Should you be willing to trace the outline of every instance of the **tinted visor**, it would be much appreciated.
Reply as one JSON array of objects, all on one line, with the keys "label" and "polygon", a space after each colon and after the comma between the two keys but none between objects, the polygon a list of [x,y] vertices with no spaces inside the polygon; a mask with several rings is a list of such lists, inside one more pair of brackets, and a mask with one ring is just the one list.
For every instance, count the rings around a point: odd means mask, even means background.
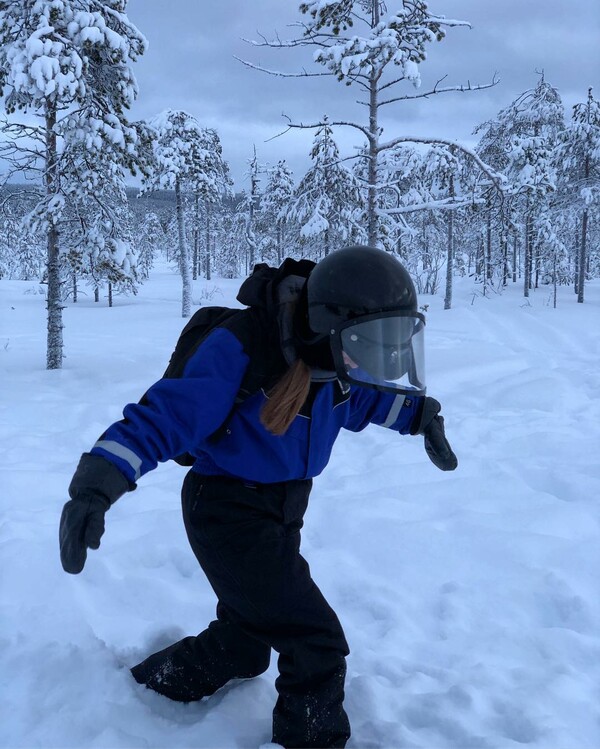
[{"label": "tinted visor", "polygon": [[424,357],[424,317],[418,312],[389,312],[359,317],[347,323],[335,334],[332,342],[338,375],[347,381],[381,390],[403,393],[425,394]]}]

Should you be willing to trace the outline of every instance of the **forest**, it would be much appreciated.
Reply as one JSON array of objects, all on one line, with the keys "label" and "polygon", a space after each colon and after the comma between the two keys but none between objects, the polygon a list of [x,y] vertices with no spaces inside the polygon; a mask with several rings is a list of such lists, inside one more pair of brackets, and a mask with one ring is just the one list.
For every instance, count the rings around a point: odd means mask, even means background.
[{"label": "forest", "polygon": [[[444,291],[444,308],[451,308],[454,276],[471,277],[475,294],[498,293],[509,284],[521,284],[525,298],[540,285],[551,286],[555,305],[557,286],[571,284],[579,302],[585,301],[585,281],[600,275],[598,200],[600,193],[600,105],[590,88],[571,112],[565,112],[559,91],[540,73],[536,84],[464,137],[476,137],[474,149],[446,139],[410,138],[393,132],[385,141],[379,117],[383,108],[401,101],[495,86],[496,80],[478,87],[435,87],[430,91],[397,95],[396,86],[417,86],[427,44],[444,39],[445,28],[461,24],[435,15],[419,0],[403,2],[403,10],[384,19],[380,3],[363,3],[349,15],[354,3],[301,3],[304,34],[286,45],[317,47],[315,62],[340,82],[367,95],[367,118],[346,123],[324,115],[318,123],[288,125],[313,129],[314,135],[307,173],[294,175],[283,159],[273,166],[261,162],[258,148],[249,142],[245,185],[234,186],[218,132],[185,110],[167,110],[146,121],[129,122],[127,112],[138,93],[132,65],[145,49],[146,39],[127,17],[122,0],[96,4],[77,0],[52,3],[35,3],[31,14],[19,3],[8,3],[0,24],[1,83],[5,115],[0,124],[0,157],[4,168],[0,189],[0,278],[40,281],[48,300],[48,368],[61,367],[61,309],[85,293],[112,303],[114,294],[134,294],[148,276],[158,254],[165,254],[182,277],[182,316],[191,314],[191,281],[199,277],[244,277],[257,262],[278,263],[287,256],[317,259],[347,244],[370,244],[394,254],[407,266],[421,295]],[[346,125],[358,135],[352,155],[339,152],[335,130]],[[244,60],[259,75],[271,72]],[[287,46],[265,40],[257,46]]]}]

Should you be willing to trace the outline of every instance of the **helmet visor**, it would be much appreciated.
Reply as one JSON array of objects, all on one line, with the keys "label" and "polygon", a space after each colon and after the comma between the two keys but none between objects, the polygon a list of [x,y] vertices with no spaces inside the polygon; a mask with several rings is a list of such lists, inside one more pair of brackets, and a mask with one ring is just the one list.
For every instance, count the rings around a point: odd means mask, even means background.
[{"label": "helmet visor", "polygon": [[347,381],[380,390],[417,395],[425,393],[424,353],[424,318],[420,313],[395,311],[359,317],[346,323],[334,334],[332,343],[338,376]]}]

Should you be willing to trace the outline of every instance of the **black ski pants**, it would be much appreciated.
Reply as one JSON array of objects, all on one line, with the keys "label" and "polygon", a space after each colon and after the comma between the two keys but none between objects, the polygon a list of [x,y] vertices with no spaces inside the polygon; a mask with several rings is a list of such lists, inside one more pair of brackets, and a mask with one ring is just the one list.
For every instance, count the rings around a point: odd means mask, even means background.
[{"label": "black ski pants", "polygon": [[185,479],[182,495],[184,521],[190,544],[218,599],[217,618],[198,637],[188,637],[151,656],[131,670],[137,681],[172,699],[189,702],[211,694],[232,679],[258,676],[268,668],[272,648],[279,653],[278,699],[273,714],[273,741],[287,747],[344,747],[351,733],[344,705],[345,656],[350,652],[339,620],[312,579],[308,565],[300,553],[300,532],[312,482],[307,480],[268,484],[256,484],[220,477],[205,477],[191,471]]}]

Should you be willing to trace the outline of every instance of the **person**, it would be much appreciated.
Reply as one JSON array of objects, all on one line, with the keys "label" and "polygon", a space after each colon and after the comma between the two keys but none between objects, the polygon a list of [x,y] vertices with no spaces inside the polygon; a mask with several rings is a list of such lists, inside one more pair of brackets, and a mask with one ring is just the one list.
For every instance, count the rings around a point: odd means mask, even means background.
[{"label": "person", "polygon": [[[381,249],[358,246],[339,249],[318,262],[287,259],[277,270],[260,264],[242,285],[237,299],[247,307],[212,329],[186,363],[182,378],[158,380],[139,403],[126,406],[123,419],[109,427],[78,465],[60,521],[60,556],[65,571],[78,574],[85,565],[87,550],[99,548],[106,510],[160,462],[189,451],[195,460],[182,487],[183,517],[190,545],[218,599],[216,618],[199,636],[188,636],[131,668],[134,680],[173,700],[189,702],[212,694],[232,679],[256,677],[268,668],[272,649],[278,653],[277,699],[273,714],[272,741],[286,747],[344,747],[351,733],[343,702],[348,645],[338,617],[319,590],[300,551],[300,533],[313,479],[324,470],[341,427],[357,432],[374,423],[401,434],[424,435],[428,456],[441,470],[454,470],[458,462],[447,440],[438,401],[425,395],[423,364],[423,315],[417,311],[417,297],[410,276],[398,260]],[[238,395],[250,372],[263,384],[240,401]]]}]

